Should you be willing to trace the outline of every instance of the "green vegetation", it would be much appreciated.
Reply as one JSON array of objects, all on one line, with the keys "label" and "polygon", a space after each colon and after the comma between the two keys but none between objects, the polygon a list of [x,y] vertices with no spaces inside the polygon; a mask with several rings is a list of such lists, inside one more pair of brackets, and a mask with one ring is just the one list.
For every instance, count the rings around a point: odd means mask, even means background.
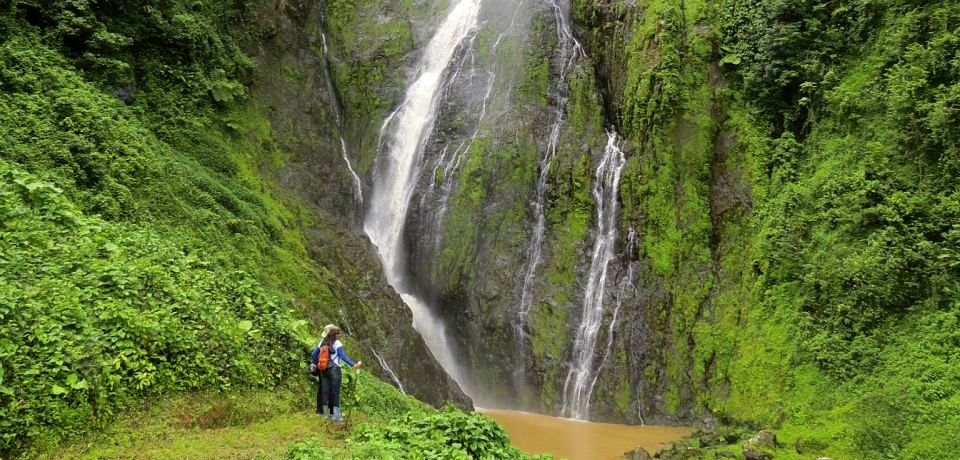
[{"label": "green vegetation", "polygon": [[[300,371],[305,353],[305,317],[319,324],[330,322],[343,299],[367,288],[366,274],[348,265],[340,236],[271,180],[284,158],[258,105],[247,97],[254,66],[237,45],[245,32],[227,32],[249,20],[254,5],[223,1],[142,3],[68,1],[0,2],[0,196],[0,454],[14,453],[28,446],[40,450],[102,426],[141,401],[187,390],[220,391],[275,387]],[[307,249],[306,228],[327,233],[324,265],[315,263]],[[352,318],[376,317],[368,303],[357,302]]]},{"label": "green vegetation", "polygon": [[311,409],[315,383],[300,381],[269,390],[217,393],[200,393],[147,401],[143,408],[129,413],[100,433],[76,440],[61,448],[37,454],[38,459],[55,458],[78,459],[113,458],[135,452],[143,459],[215,459],[248,458],[286,460],[369,459],[459,459],[548,460],[545,456],[529,457],[511,446],[503,429],[490,419],[478,413],[468,414],[452,408],[437,410],[426,406],[366,373],[357,375],[349,371],[345,375],[343,403],[351,425],[335,425],[314,414]]},{"label": "green vegetation", "polygon": [[[600,48],[627,68],[627,83],[619,113],[623,131],[639,148],[630,160],[621,188],[625,223],[643,231],[641,255],[670,294],[646,315],[662,348],[659,360],[666,373],[644,373],[649,388],[661,388],[667,399],[662,407],[648,409],[682,415],[709,411],[732,423],[777,428],[789,449],[778,451],[777,458],[807,458],[821,454],[842,458],[951,458],[956,454],[957,406],[960,396],[955,322],[960,314],[957,171],[960,75],[960,8],[952,2],[847,1],[833,2],[775,0],[750,3],[649,0],[637,8],[646,14],[627,14],[624,23],[604,26],[632,29],[626,58]],[[577,16],[599,28],[611,14],[580,1]],[[617,382],[601,380],[600,386],[617,395]]]}]

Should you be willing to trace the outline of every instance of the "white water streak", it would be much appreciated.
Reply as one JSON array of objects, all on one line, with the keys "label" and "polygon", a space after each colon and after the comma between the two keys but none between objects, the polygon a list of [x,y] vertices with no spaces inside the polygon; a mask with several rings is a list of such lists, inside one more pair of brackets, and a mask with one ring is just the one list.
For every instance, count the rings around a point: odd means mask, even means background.
[{"label": "white water streak", "polygon": [[422,300],[405,291],[406,275],[401,239],[412,195],[420,174],[424,144],[435,119],[443,77],[456,51],[467,36],[476,26],[481,0],[460,0],[454,2],[449,12],[425,48],[416,79],[407,90],[404,101],[385,121],[381,130],[379,171],[371,198],[369,211],[364,223],[365,231],[377,248],[382,261],[388,282],[397,290],[412,312],[414,325],[441,366],[463,387],[466,383],[463,372],[454,357],[442,323]]},{"label": "white water streak", "polygon": [[[334,99],[333,108],[334,115],[337,123],[338,130],[342,130],[342,118],[341,109],[337,101],[336,90],[331,78],[330,73],[327,42],[325,33],[321,32],[322,48],[324,63],[325,80],[330,97]],[[357,173],[353,168],[348,155],[346,144],[342,135],[339,135],[339,139],[342,153],[342,157],[352,177],[354,193],[355,199],[362,208],[363,202],[363,198],[362,183]]]},{"label": "white water streak", "polygon": [[549,0],[554,12],[556,32],[558,43],[558,54],[557,58],[560,63],[554,121],[549,134],[547,147],[539,162],[539,174],[533,206],[535,221],[530,243],[527,250],[527,264],[524,271],[518,315],[515,331],[517,342],[521,356],[526,355],[526,346],[525,331],[533,301],[534,284],[538,267],[542,260],[542,248],[546,227],[546,196],[550,167],[556,153],[562,127],[564,123],[567,98],[567,75],[574,65],[577,58],[584,56],[583,48],[573,35],[568,22],[568,5],[561,6],[556,0]]},{"label": "white water streak", "polygon": [[345,142],[342,136],[339,137],[342,151],[342,157],[353,179],[353,184],[355,196],[362,207],[363,201],[363,192],[360,178],[353,168],[350,162]]},{"label": "white water streak", "polygon": [[402,384],[398,377],[395,373],[379,354],[378,354],[376,350],[371,348],[371,350],[378,361],[380,365],[390,376],[402,394],[406,394],[406,393]]},{"label": "white water streak", "polygon": [[[613,313],[607,332],[607,343],[602,361],[594,373],[589,392],[586,397],[587,405],[587,413],[589,413],[592,393],[599,376],[609,360],[612,350],[614,335],[620,309],[623,304],[627,289],[632,287],[636,276],[634,264],[628,260],[627,263],[627,275],[622,281],[619,288]],[[632,254],[636,247],[637,237],[635,230],[631,227],[628,232],[627,243],[625,254]]]},{"label": "white water streak", "polygon": [[563,411],[565,415],[582,420],[589,416],[589,400],[592,394],[591,376],[594,372],[593,359],[603,315],[603,304],[609,264],[616,256],[615,247],[617,235],[619,187],[622,168],[626,162],[618,143],[618,137],[614,131],[610,131],[604,152],[595,174],[592,191],[596,206],[596,220],[595,237],[588,279],[585,291],[580,324],[573,346],[571,365],[564,384]]},{"label": "white water streak", "polygon": [[[468,141],[462,141],[448,158],[450,144],[445,145],[439,159],[433,169],[433,173],[429,188],[430,194],[435,194],[437,173],[442,170],[442,179],[436,212],[434,218],[434,228],[436,228],[435,247],[440,247],[443,233],[440,229],[445,215],[448,211],[449,200],[452,194],[454,184],[453,175],[460,167],[479,135],[488,110],[488,106],[497,78],[497,74],[490,70],[486,74],[487,85],[481,104],[480,112],[475,123],[475,129]],[[489,55],[494,58],[497,54],[497,50],[503,38],[514,31],[517,18],[524,2],[520,0],[516,5],[509,24],[504,31],[499,34],[489,50]],[[470,40],[471,52],[465,55],[451,79],[446,92],[460,73],[468,57],[470,58],[471,68],[470,79],[476,79],[475,54],[472,50],[472,45],[477,35],[473,35]],[[424,194],[424,201],[428,194]]]}]

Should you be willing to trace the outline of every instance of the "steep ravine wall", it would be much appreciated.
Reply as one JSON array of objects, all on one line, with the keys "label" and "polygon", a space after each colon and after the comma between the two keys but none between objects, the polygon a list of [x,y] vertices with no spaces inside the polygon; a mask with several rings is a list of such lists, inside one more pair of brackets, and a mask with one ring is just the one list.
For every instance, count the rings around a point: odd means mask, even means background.
[{"label": "steep ravine wall", "polygon": [[638,151],[629,160],[621,193],[624,228],[636,228],[640,244],[625,256],[641,267],[636,300],[613,337],[617,364],[600,374],[592,415],[630,421],[711,419],[778,428],[791,437],[801,458],[827,452],[842,458],[952,458],[958,446],[944,431],[957,426],[958,360],[948,350],[956,347],[956,279],[957,229],[956,183],[956,129],[944,137],[943,123],[957,123],[950,94],[960,86],[960,73],[937,66],[959,54],[956,38],[960,9],[948,2],[914,3],[714,2],[653,0],[636,2],[577,1],[573,12],[577,29],[594,61],[609,115]]},{"label": "steep ravine wall", "polygon": [[[420,176],[403,236],[415,289],[447,323],[458,355],[468,364],[480,403],[561,413],[564,381],[571,366],[593,243],[596,205],[590,191],[609,128],[621,134],[626,160],[619,191],[620,214],[617,244],[593,361],[598,365],[589,418],[622,422],[730,422],[781,428],[796,438],[802,455],[832,450],[861,458],[942,453],[946,441],[928,424],[956,427],[956,360],[945,347],[955,344],[957,258],[956,149],[954,92],[959,78],[955,68],[938,64],[956,57],[957,8],[946,1],[913,7],[905,2],[842,2],[833,9],[802,2],[602,1],[578,0],[569,5],[570,23],[584,54],[569,62],[557,57],[562,41],[553,4],[485,1],[477,34],[458,52],[424,155],[428,172]],[[317,149],[306,148],[285,174],[285,183],[326,213],[347,222],[345,234],[354,239],[358,217],[348,172],[331,136],[342,135],[366,189],[381,122],[398,98],[434,15],[411,20],[409,5],[373,2],[317,4],[311,14],[287,4],[303,30],[328,30],[333,78],[347,122],[334,132],[329,112],[314,119],[316,132],[290,137],[322,139]],[[549,150],[556,107],[563,108],[555,155],[550,157],[544,200],[545,232],[526,324],[518,328],[523,281],[534,233],[539,167]],[[322,66],[287,74],[305,76],[311,94],[323,94]],[[349,259],[366,260],[364,271],[377,269],[371,249],[360,244]],[[264,49],[260,56],[295,56],[311,46]],[[276,126],[309,127],[289,120],[277,110]],[[286,110],[291,96],[283,95],[273,105]],[[915,417],[901,425],[893,420],[907,412]]]},{"label": "steep ravine wall", "polygon": [[[404,67],[395,65],[415,48],[409,9],[389,2],[288,2],[283,5],[265,5],[256,13],[257,32],[248,47],[259,68],[253,88],[253,96],[270,122],[282,150],[288,156],[278,174],[281,184],[309,204],[316,217],[308,217],[309,250],[314,262],[326,275],[337,281],[335,296],[340,304],[328,306],[339,313],[337,317],[314,317],[316,323],[339,322],[359,345],[368,365],[386,382],[400,381],[405,391],[436,406],[448,401],[463,407],[472,407],[469,400],[436,362],[413,327],[410,312],[387,283],[374,248],[359,230],[363,211],[346,157],[357,171],[366,171],[377,142],[377,129],[387,109],[402,92]],[[357,93],[367,93],[364,104],[356,104]],[[371,72],[383,76],[373,80]]]}]

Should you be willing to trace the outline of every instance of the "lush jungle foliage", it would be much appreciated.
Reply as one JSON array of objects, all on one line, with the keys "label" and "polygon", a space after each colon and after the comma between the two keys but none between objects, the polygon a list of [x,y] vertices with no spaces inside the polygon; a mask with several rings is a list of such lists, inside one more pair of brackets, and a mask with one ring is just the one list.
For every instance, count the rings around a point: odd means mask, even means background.
[{"label": "lush jungle foliage", "polygon": [[280,161],[265,123],[251,107],[243,81],[253,70],[227,29],[243,24],[243,4],[228,1],[104,2],[72,1],[0,1],[0,282],[0,451],[15,451],[31,442],[50,442],[87,429],[144,396],[186,389],[271,386],[287,378],[300,364],[303,353],[295,332],[303,323],[292,299],[322,308],[329,293],[307,261],[295,205],[284,204],[258,172]]},{"label": "lush jungle foliage", "polygon": [[[955,2],[765,0],[708,2],[642,1],[645,14],[632,16],[626,88],[619,114],[624,131],[638,145],[639,154],[630,160],[622,191],[626,223],[642,230],[644,242],[640,254],[670,293],[647,315],[664,347],[659,356],[667,372],[644,376],[650,386],[665,385],[667,412],[709,411],[727,421],[781,429],[790,446],[777,456],[807,458],[820,453],[842,458],[954,458],[960,447],[952,434],[960,429],[960,258],[960,179],[960,6]],[[591,22],[610,12],[581,1],[583,21]]]}]

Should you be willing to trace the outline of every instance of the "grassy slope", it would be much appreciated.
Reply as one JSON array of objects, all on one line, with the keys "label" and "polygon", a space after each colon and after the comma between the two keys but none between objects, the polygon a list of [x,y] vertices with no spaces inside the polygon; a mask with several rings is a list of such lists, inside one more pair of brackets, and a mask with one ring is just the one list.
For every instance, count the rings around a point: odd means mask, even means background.
[{"label": "grassy slope", "polygon": [[131,458],[144,459],[261,459],[322,460],[330,458],[376,459],[471,458],[526,459],[531,458],[511,447],[502,428],[481,414],[468,414],[452,409],[437,410],[424,405],[364,372],[357,382],[348,371],[343,402],[351,424],[338,425],[322,419],[312,412],[314,385],[305,381],[265,391],[250,391],[227,393],[203,393],[148,400],[142,408],[128,413],[102,432],[55,449],[30,455],[39,459],[64,458],[68,459]]},{"label": "grassy slope", "polygon": [[[0,2],[0,56],[0,192],[1,196],[0,256],[0,452],[15,453],[30,443],[41,449],[105,423],[143,398],[185,390],[271,387],[299,371],[303,356],[304,315],[322,324],[335,317],[343,284],[360,285],[363,281],[342,279],[332,273],[364,276],[356,271],[313,265],[303,230],[329,227],[271,180],[285,160],[271,128],[246,92],[253,65],[240,51],[230,30],[249,13],[232,2],[166,2],[162,3]],[[344,263],[329,256],[325,264]],[[326,243],[340,244],[335,234]]]}]

